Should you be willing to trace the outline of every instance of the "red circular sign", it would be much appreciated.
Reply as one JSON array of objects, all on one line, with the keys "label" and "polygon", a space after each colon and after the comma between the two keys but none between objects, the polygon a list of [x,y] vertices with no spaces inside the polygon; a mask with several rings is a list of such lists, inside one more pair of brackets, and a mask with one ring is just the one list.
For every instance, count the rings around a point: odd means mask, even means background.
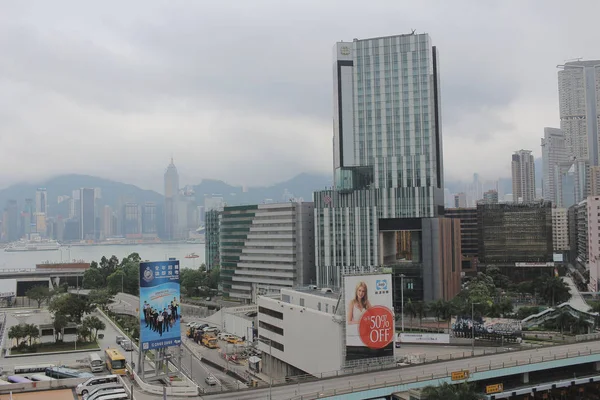
[{"label": "red circular sign", "polygon": [[364,313],[360,321],[359,330],[360,337],[363,343],[368,347],[372,349],[379,349],[383,348],[393,341],[394,325],[394,317],[392,312],[389,308],[382,306],[373,306]]}]

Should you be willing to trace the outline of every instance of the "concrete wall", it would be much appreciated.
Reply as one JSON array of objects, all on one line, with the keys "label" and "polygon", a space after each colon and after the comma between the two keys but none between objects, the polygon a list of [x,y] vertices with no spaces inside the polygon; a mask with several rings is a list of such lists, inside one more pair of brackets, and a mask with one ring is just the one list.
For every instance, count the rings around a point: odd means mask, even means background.
[{"label": "concrete wall", "polygon": [[[283,313],[283,320],[259,312],[259,335],[272,340],[284,346],[282,351],[259,341],[259,349],[268,355],[270,350],[272,356],[297,369],[317,376],[322,372],[327,372],[342,369],[342,324],[335,322],[333,315],[326,313],[264,297],[260,297],[259,306]],[[282,335],[260,327],[260,320],[284,330]],[[275,365],[274,372],[275,376],[283,378],[287,372],[285,365]],[[268,374],[273,363],[263,362],[263,368]]]},{"label": "concrete wall", "polygon": [[314,293],[308,292],[300,292],[295,290],[283,289],[281,291],[282,296],[289,296],[289,303],[315,310],[319,310],[319,303],[320,305],[320,311],[327,313],[334,314],[335,312],[335,308],[338,302],[338,297],[332,295],[332,297],[326,297],[318,294],[320,289],[314,291]]}]

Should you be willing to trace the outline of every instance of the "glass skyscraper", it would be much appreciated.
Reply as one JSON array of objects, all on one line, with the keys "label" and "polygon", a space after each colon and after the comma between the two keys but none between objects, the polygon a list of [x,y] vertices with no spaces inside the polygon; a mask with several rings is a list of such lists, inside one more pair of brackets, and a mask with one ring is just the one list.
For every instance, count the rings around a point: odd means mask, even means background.
[{"label": "glass skyscraper", "polygon": [[438,53],[428,34],[409,34],[336,43],[334,47],[333,79],[334,109],[334,185],[332,189],[315,193],[315,208],[317,284],[324,286],[340,286],[341,276],[345,271],[367,271],[384,264],[387,257],[384,240],[391,244],[393,240],[384,238],[380,233],[381,220],[387,220],[386,226],[393,227],[389,220],[435,218],[443,214],[444,200],[440,95]]}]

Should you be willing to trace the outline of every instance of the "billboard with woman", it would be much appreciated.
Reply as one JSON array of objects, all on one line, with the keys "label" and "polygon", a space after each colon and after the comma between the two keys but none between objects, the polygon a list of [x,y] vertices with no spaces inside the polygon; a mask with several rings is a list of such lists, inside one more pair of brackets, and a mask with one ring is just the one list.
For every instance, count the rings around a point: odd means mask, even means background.
[{"label": "billboard with woman", "polygon": [[344,277],[344,290],[346,325],[346,360],[355,360],[363,358],[390,357],[394,355],[394,322],[392,282],[390,274],[374,274],[372,275],[349,275]]}]

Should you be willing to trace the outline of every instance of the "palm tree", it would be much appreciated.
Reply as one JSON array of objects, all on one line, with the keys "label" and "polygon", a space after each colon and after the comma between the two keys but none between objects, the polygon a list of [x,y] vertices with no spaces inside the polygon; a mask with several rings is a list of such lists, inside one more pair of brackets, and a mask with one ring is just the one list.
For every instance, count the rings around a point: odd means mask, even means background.
[{"label": "palm tree", "polygon": [[453,385],[445,382],[438,386],[428,386],[423,389],[423,394],[427,400],[479,400],[483,398],[477,391],[475,386],[467,382]]},{"label": "palm tree", "polygon": [[87,326],[83,325],[77,327],[77,335],[79,339],[80,337],[82,341],[87,341],[87,339],[91,336],[91,332],[89,328]]},{"label": "palm tree", "polygon": [[68,319],[65,315],[56,313],[54,317],[53,323],[53,327],[55,331],[55,341],[58,342],[61,338],[62,333],[64,328],[67,327],[68,323]]},{"label": "palm tree", "polygon": [[445,316],[447,312],[447,307],[444,301],[444,300],[439,299],[441,300],[434,301],[430,303],[428,303],[427,307],[436,318],[437,327],[439,330],[439,326],[440,318],[441,318]]},{"label": "palm tree", "polygon": [[18,324],[20,325],[15,325],[11,326],[8,332],[8,335],[9,339],[13,339],[17,341],[17,345],[18,347],[20,343],[20,339],[23,339],[27,337],[27,335],[24,328],[26,326],[22,324]]},{"label": "palm tree", "polygon": [[29,342],[29,346],[31,347],[32,345],[32,341],[40,337],[39,327],[37,325],[33,324],[28,324],[24,325],[23,330],[27,337]]},{"label": "palm tree", "polygon": [[419,327],[423,326],[422,325],[422,318],[426,316],[427,312],[427,305],[423,302],[416,302],[415,305],[415,311],[417,315],[419,318]]},{"label": "palm tree", "polygon": [[563,309],[560,309],[559,313],[555,320],[556,325],[560,328],[561,334],[563,334],[565,328],[570,328],[571,325],[574,321],[574,317],[567,311]]}]

